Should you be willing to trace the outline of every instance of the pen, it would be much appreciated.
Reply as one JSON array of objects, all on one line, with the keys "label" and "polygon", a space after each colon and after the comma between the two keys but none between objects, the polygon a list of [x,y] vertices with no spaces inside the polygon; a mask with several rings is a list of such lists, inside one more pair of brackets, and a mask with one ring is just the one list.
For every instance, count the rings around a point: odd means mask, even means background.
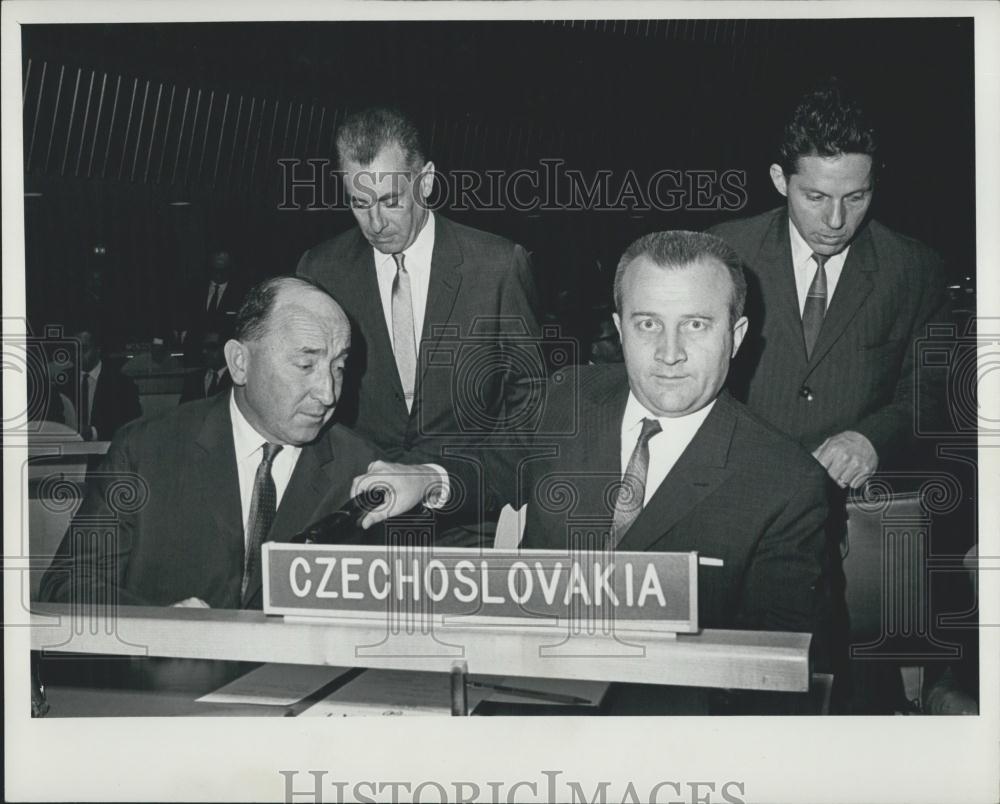
[{"label": "pen", "polygon": [[475,688],[492,690],[518,696],[535,698],[556,703],[575,704],[592,704],[589,699],[572,695],[527,689],[470,680],[467,685]]}]

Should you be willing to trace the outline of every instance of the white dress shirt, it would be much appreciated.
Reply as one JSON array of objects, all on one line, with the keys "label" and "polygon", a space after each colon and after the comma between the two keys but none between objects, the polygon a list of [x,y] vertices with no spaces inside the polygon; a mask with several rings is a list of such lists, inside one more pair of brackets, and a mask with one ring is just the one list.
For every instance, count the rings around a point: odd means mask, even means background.
[{"label": "white dress shirt", "polygon": [[[263,446],[267,439],[260,435],[246,419],[237,406],[234,392],[230,392],[230,412],[238,475],[245,544],[249,532],[248,520],[252,499],[255,477],[263,456]],[[276,492],[276,511],[279,506],[301,452],[301,447],[284,445],[272,462],[271,473]]]},{"label": "white dress shirt", "polygon": [[658,417],[647,410],[630,390],[621,426],[621,472],[623,477],[642,430],[642,419],[647,418],[658,419],[662,431],[649,439],[649,460],[643,505],[647,504],[690,443],[715,404],[715,400],[699,410],[681,417]]},{"label": "white dress shirt", "polygon": [[[800,316],[802,315],[808,290],[816,274],[818,264],[812,259],[813,249],[802,237],[793,222],[789,219],[789,226],[793,266]],[[827,288],[827,308],[828,310],[845,263],[850,245],[841,252],[828,258],[826,262]]]},{"label": "white dress shirt", "polygon": [[[428,212],[427,220],[411,246],[403,252],[405,269],[410,276],[410,285],[416,349],[419,352],[429,288],[432,257],[435,239],[435,222],[433,212]],[[380,297],[391,345],[395,349],[393,338],[392,303],[392,287],[397,271],[396,263],[391,254],[384,254],[373,247]]]}]

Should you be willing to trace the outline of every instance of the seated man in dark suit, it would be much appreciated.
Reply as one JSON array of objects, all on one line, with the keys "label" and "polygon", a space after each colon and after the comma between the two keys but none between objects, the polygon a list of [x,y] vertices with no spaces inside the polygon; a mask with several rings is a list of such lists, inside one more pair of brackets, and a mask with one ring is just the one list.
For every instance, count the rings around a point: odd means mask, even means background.
[{"label": "seated man in dark suit", "polygon": [[[587,538],[594,548],[627,551],[697,551],[711,561],[699,571],[699,623],[706,627],[813,632],[826,506],[822,468],[794,442],[754,416],[722,389],[730,363],[748,326],[742,310],[746,287],[738,257],[723,241],[709,235],[677,231],[650,234],[633,243],[621,259],[615,279],[615,323],[622,340],[625,365],[583,366],[551,387],[544,432],[574,432],[566,437],[535,437],[532,446],[539,458],[519,457],[520,502],[528,505],[522,548],[566,549]],[[574,491],[571,510],[559,496],[569,485]],[[579,534],[574,521],[588,524]],[[555,447],[548,456],[537,447]]]},{"label": "seated man in dark suit", "polygon": [[192,354],[192,349],[197,349],[201,336],[207,331],[218,331],[226,338],[232,334],[237,313],[249,288],[246,278],[241,275],[240,269],[228,247],[220,241],[209,247],[203,276],[188,289],[186,298],[183,324],[185,328],[180,335],[189,357],[197,359],[197,354]]},{"label": "seated man in dark suit", "polygon": [[71,374],[77,386],[69,389],[68,398],[79,400],[77,415],[78,428],[84,440],[111,440],[121,426],[142,415],[138,389],[133,380],[123,374],[119,366],[103,359],[102,326],[96,322],[86,322],[75,326],[72,337],[78,340],[80,350],[78,367]]},{"label": "seated man in dark suit", "polygon": [[[583,366],[551,386],[543,432],[574,433],[563,438],[533,438],[534,455],[519,454],[520,503],[528,503],[522,547],[555,550],[698,552],[702,560],[698,575],[698,620],[700,627],[813,632],[818,629],[817,589],[827,508],[822,467],[790,439],[754,416],[723,390],[731,358],[736,354],[749,322],[742,314],[746,285],[738,256],[720,239],[701,233],[673,231],[649,234],[634,242],[621,258],[614,281],[615,324],[621,337],[625,365]],[[615,712],[646,712],[661,693],[627,685],[616,692]]]},{"label": "seated man in dark suit", "polygon": [[[87,491],[81,507],[40,587],[42,600],[104,601],[108,603],[261,608],[261,543],[288,539],[322,516],[342,506],[351,495],[352,479],[372,468],[392,490],[385,508],[368,515],[371,522],[403,512],[442,490],[440,472],[381,463],[373,446],[340,425],[328,426],[338,400],[350,342],[349,322],[338,304],[323,289],[301,278],[277,277],[252,289],[238,315],[235,337],[226,343],[225,356],[235,386],[232,392],[181,406],[161,417],[141,420],[120,431]],[[112,532],[92,533],[95,519]]]},{"label": "seated man in dark suit", "polygon": [[218,331],[211,330],[202,334],[200,347],[201,353],[200,367],[189,372],[186,377],[179,402],[181,404],[199,399],[204,399],[229,390],[233,386],[226,363],[222,338]]}]

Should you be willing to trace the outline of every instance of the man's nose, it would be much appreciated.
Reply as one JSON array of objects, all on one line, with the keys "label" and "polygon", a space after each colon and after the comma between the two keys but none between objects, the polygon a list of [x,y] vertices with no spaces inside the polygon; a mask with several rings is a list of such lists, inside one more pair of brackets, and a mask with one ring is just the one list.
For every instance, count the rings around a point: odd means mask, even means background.
[{"label": "man's nose", "polygon": [[655,356],[658,361],[668,365],[673,365],[682,362],[686,359],[686,353],[684,349],[681,337],[677,334],[672,332],[665,332],[658,341]]},{"label": "man's nose", "polygon": [[377,234],[381,232],[385,227],[386,223],[379,204],[375,204],[368,210],[369,226],[370,230]]},{"label": "man's nose", "polygon": [[319,372],[313,387],[312,392],[315,399],[327,407],[334,405],[337,400],[337,384],[336,379],[332,371],[326,371],[324,372]]},{"label": "man's nose", "polygon": [[844,206],[842,201],[835,200],[831,200],[830,205],[828,208],[825,222],[829,229],[837,230],[843,227],[845,220]]}]

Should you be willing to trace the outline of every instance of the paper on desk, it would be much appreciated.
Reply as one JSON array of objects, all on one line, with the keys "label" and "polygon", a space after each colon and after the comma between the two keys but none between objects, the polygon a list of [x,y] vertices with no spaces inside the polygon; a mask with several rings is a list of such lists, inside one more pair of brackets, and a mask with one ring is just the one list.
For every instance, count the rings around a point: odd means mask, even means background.
[{"label": "paper on desk", "polygon": [[[386,715],[451,715],[451,683],[449,673],[418,671],[369,669],[301,713],[300,717],[325,717]],[[489,690],[467,688],[469,710],[490,694]]]},{"label": "paper on desk", "polygon": [[[608,690],[610,683],[598,681],[508,677],[499,682],[501,686],[575,697],[587,701],[572,705],[585,706],[596,706],[600,704]],[[506,692],[494,691],[486,698],[491,702],[529,704],[559,705],[562,701],[546,700],[532,696],[522,696]]]},{"label": "paper on desk", "polygon": [[267,705],[291,705],[338,678],[352,668],[268,663],[197,699],[201,703],[245,703]]}]

